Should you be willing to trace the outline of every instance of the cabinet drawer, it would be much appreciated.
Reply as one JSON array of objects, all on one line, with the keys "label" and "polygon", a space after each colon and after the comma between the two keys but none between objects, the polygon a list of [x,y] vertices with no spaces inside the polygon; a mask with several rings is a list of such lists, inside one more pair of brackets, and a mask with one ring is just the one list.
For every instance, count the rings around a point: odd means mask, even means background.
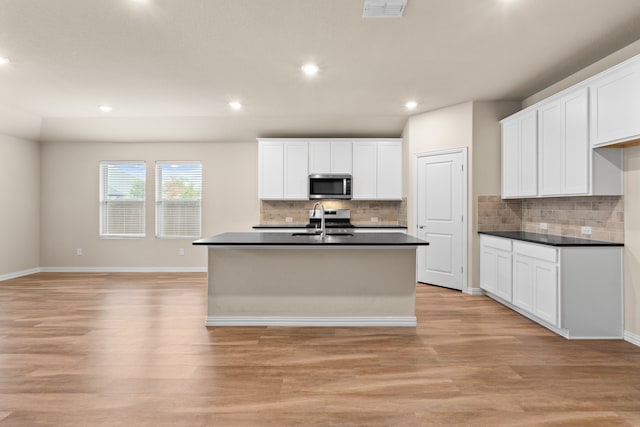
[{"label": "cabinet drawer", "polygon": [[517,254],[551,262],[556,263],[557,261],[557,249],[549,246],[518,241],[513,241],[513,252]]},{"label": "cabinet drawer", "polygon": [[510,239],[503,238],[485,235],[481,235],[480,240],[482,246],[489,247],[510,252],[512,248],[512,240]]}]

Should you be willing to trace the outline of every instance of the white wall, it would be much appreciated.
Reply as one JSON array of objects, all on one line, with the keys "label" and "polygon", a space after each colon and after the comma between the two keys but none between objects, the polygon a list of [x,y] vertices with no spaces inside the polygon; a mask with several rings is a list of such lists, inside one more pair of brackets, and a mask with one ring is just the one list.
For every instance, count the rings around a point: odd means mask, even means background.
[{"label": "white wall", "polygon": [[414,173],[414,154],[463,147],[471,147],[473,139],[473,124],[472,120],[473,108],[473,102],[468,102],[421,114],[410,117],[403,133],[406,156],[404,160],[405,174],[404,184],[407,197],[408,227],[409,232],[413,234],[416,226],[414,213],[415,203],[413,199],[414,185],[413,179]]},{"label": "white wall", "polygon": [[415,202],[413,198],[414,184],[414,154],[463,147],[468,147],[468,181],[467,242],[468,246],[467,255],[468,287],[479,288],[479,241],[476,224],[477,198],[478,194],[500,194],[500,133],[499,120],[518,110],[521,104],[517,102],[490,102],[469,102],[417,115],[410,118],[403,132],[405,164],[404,191],[408,198],[407,208],[409,232],[415,234]]},{"label": "white wall", "polygon": [[0,134],[0,158],[2,162],[0,169],[0,240],[0,279],[11,278],[17,273],[38,268],[40,264],[40,143]]},{"label": "white wall", "polygon": [[470,287],[479,288],[480,276],[480,246],[477,226],[478,196],[483,195],[501,195],[501,132],[499,121],[520,109],[520,102],[473,102],[473,142],[470,172],[470,179],[474,185],[470,188],[472,203],[470,207],[470,221],[471,228],[469,242],[471,253],[468,266]]},{"label": "white wall", "polygon": [[[257,196],[257,142],[237,143],[184,143],[44,142],[42,146],[42,215],[41,266],[45,268],[89,268],[93,267],[112,268],[136,268],[145,267],[158,268],[197,269],[206,267],[206,248],[191,246],[192,239],[155,239],[154,172],[155,160],[200,160],[203,166],[202,237],[228,231],[250,231],[250,227],[259,222],[259,206]],[[147,167],[146,202],[146,237],[141,239],[100,239],[99,234],[99,184],[98,165],[100,160],[145,160]],[[185,256],[178,256],[178,248],[185,248]],[[76,248],[82,248],[83,256],[76,256]]]}]

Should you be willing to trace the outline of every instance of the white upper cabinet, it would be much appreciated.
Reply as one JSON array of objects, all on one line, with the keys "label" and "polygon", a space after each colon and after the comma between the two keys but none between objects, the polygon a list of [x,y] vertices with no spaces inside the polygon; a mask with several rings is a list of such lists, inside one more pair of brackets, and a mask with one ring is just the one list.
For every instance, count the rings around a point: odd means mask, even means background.
[{"label": "white upper cabinet", "polygon": [[591,95],[590,129],[592,146],[597,147],[640,138],[640,61],[632,61],[612,70],[602,73],[589,84]]},{"label": "white upper cabinet", "polygon": [[402,145],[400,141],[383,141],[377,143],[377,199],[396,200],[402,198]]},{"label": "white upper cabinet", "polygon": [[282,199],[284,192],[284,142],[262,141],[259,144],[259,199]]},{"label": "white upper cabinet", "polygon": [[352,174],[352,142],[348,141],[333,141],[330,143],[331,149],[331,173],[340,174]]},{"label": "white upper cabinet", "polygon": [[402,142],[398,140],[388,140],[386,141],[361,141],[353,143],[353,199],[370,200],[402,200]]},{"label": "white upper cabinet", "polygon": [[589,195],[589,176],[590,155],[588,117],[588,88],[582,88],[559,99],[554,100],[544,104],[538,108],[539,126],[538,140],[539,158],[539,182],[540,196],[569,195]]},{"label": "white upper cabinet", "polygon": [[539,144],[538,146],[540,159],[539,174],[540,194],[545,195],[558,194],[562,193],[561,174],[562,153],[561,140],[562,131],[561,126],[561,111],[560,100],[548,103],[538,109],[539,119]]},{"label": "white upper cabinet", "polygon": [[511,198],[537,196],[537,117],[535,109],[511,117],[502,121],[502,198]]},{"label": "white upper cabinet", "polygon": [[284,199],[304,200],[308,198],[308,142],[284,142]]},{"label": "white upper cabinet", "polygon": [[323,173],[342,174],[352,174],[352,141],[313,141],[309,143],[309,174],[319,174]]},{"label": "white upper cabinet", "polygon": [[[640,56],[573,86],[501,121],[502,129],[502,198],[608,195],[623,195],[623,152],[620,146],[609,147],[615,144],[640,142]],[[534,176],[536,185],[531,183]]]},{"label": "white upper cabinet", "polygon": [[303,200],[308,199],[308,143],[299,141],[269,141],[259,141],[259,198],[269,200],[281,200],[286,199]]},{"label": "white upper cabinet", "polygon": [[589,98],[588,89],[584,88],[561,98],[562,138],[562,160],[561,164],[562,174],[562,193],[566,195],[584,195],[589,193],[591,151],[589,143]]},{"label": "white upper cabinet", "polygon": [[353,166],[352,199],[375,199],[377,196],[377,166],[376,162],[377,158],[377,146],[376,142],[354,142],[353,147]]},{"label": "white upper cabinet", "polygon": [[331,173],[331,147],[329,143],[323,142],[309,142],[309,174]]},{"label": "white upper cabinet", "polygon": [[308,174],[330,173],[335,174],[351,174],[353,178],[352,184],[353,198],[363,200],[402,200],[402,141],[398,139],[379,140],[375,139],[329,139],[315,140],[285,139],[259,139],[259,198],[267,200],[308,200]]}]

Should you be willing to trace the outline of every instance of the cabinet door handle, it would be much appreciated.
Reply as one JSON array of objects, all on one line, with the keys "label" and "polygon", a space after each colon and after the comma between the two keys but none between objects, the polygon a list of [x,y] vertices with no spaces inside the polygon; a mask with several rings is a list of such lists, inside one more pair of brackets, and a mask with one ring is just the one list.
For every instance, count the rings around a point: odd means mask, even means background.
[{"label": "cabinet door handle", "polygon": [[419,229],[423,229],[427,226],[422,225],[421,226],[420,224]]}]

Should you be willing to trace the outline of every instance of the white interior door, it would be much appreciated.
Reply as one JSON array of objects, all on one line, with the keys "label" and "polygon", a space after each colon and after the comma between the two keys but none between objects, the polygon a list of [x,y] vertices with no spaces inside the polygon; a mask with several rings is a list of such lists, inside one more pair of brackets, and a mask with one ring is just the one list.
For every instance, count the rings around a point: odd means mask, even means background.
[{"label": "white interior door", "polygon": [[466,197],[466,172],[464,167],[466,156],[464,151],[428,154],[417,157],[417,236],[429,242],[430,246],[418,248],[417,273],[418,281],[425,283],[461,290],[463,285],[463,273],[465,224],[464,209]]}]

